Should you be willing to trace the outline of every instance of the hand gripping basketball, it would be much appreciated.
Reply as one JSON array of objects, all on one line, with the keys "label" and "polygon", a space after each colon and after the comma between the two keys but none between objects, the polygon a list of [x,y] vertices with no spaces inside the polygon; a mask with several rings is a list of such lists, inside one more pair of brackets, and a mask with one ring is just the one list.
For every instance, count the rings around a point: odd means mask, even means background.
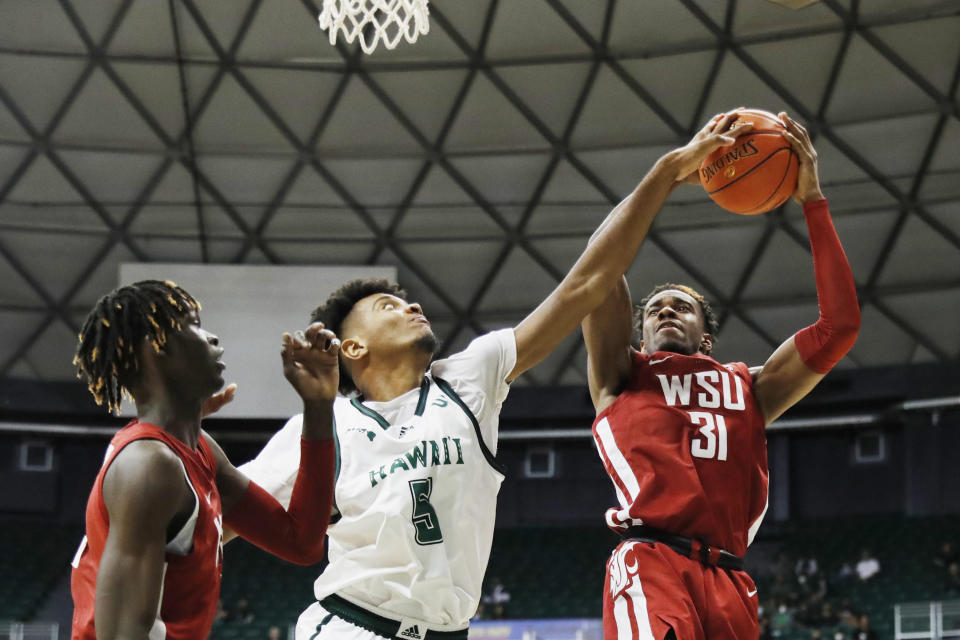
[{"label": "hand gripping basketball", "polygon": [[753,109],[740,109],[730,113],[735,114],[737,122],[750,121],[754,125],[749,134],[738,138],[734,144],[717,149],[704,159],[699,170],[701,184],[713,200],[724,209],[743,215],[753,215],[767,212],[783,204],[796,190],[800,162],[784,122],[770,112]]}]

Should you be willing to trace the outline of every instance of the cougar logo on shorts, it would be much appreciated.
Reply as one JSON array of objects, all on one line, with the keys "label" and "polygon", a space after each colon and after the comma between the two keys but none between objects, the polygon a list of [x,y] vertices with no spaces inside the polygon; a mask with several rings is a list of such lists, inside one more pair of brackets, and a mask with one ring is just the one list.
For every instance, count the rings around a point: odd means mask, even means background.
[{"label": "cougar logo on shorts", "polygon": [[623,545],[616,549],[609,560],[610,588],[611,597],[615,599],[632,584],[633,580],[637,573],[639,566],[636,556],[632,549],[632,545]]}]

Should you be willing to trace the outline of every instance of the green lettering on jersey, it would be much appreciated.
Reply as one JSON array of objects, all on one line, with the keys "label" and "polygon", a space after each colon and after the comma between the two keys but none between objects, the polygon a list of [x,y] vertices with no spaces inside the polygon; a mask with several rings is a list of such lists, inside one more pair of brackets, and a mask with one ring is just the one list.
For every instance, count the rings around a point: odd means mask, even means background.
[{"label": "green lettering on jersey", "polygon": [[460,442],[460,438],[451,438],[456,446],[458,458],[456,464],[464,464],[461,446]]},{"label": "green lettering on jersey", "polygon": [[435,399],[433,403],[431,403],[432,406],[436,406],[442,408],[448,406],[448,400],[445,396],[441,396]]},{"label": "green lettering on jersey", "polygon": [[427,467],[426,456],[426,442],[425,440],[421,442],[422,447],[416,447],[405,455],[406,459],[409,463],[411,468],[415,470],[418,466]]},{"label": "green lettering on jersey", "polygon": [[443,437],[442,440],[444,452],[444,460],[443,465],[447,465],[451,464],[449,447],[448,446],[448,441],[447,437]]},{"label": "green lettering on jersey", "polygon": [[392,475],[397,469],[402,468],[403,470],[410,471],[409,467],[402,457],[395,459],[393,463],[390,468],[390,474]]},{"label": "green lettering on jersey", "polygon": [[431,466],[438,466],[442,464],[441,460],[440,455],[439,447],[436,441],[432,440],[430,441],[431,455]]}]

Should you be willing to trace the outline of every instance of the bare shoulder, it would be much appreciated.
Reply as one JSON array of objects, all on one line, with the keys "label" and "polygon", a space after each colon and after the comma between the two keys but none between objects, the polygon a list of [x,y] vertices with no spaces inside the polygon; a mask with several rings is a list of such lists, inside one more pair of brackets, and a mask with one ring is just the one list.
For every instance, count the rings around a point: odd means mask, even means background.
[{"label": "bare shoulder", "polygon": [[188,497],[188,489],[185,482],[183,466],[175,452],[162,442],[157,440],[144,439],[132,442],[123,448],[113,460],[104,478],[103,487],[104,500],[111,512],[116,508],[126,509],[140,504],[138,511],[160,507],[162,511],[168,511],[171,504],[178,508],[182,498]]}]

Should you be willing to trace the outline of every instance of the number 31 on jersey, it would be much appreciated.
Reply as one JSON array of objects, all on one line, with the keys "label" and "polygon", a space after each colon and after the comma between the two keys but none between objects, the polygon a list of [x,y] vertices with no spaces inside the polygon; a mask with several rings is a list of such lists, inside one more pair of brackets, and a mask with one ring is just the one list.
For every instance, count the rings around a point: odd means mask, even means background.
[{"label": "number 31 on jersey", "polygon": [[695,411],[689,413],[693,425],[700,425],[699,432],[703,437],[695,437],[691,442],[691,452],[694,457],[710,459],[714,458],[720,461],[727,461],[727,431],[724,416],[707,412]]}]

